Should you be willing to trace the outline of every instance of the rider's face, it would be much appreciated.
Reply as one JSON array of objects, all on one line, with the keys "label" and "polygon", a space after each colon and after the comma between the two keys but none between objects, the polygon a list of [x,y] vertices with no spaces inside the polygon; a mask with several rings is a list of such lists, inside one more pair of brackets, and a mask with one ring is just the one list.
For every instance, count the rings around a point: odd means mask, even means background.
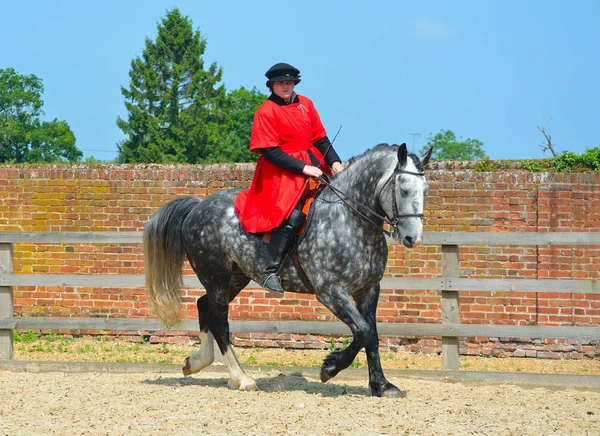
[{"label": "rider's face", "polygon": [[273,92],[278,96],[286,100],[290,99],[294,89],[295,83],[294,81],[286,81],[282,82],[275,82],[272,84]]}]

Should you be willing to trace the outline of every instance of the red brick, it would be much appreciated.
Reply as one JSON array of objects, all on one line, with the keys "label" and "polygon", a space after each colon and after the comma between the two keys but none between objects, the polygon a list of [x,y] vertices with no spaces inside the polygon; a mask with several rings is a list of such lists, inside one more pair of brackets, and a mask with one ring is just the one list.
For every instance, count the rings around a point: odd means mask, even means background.
[{"label": "red brick", "polygon": [[[113,165],[90,168],[83,165],[20,166],[6,165],[0,167],[0,183],[2,187],[4,208],[0,208],[0,225],[5,230],[38,231],[140,231],[151,213],[169,200],[181,195],[206,195],[231,186],[248,187],[254,165],[238,165],[234,171],[224,166],[209,167],[197,165],[136,167]],[[544,180],[537,174],[512,170],[477,173],[457,168],[451,171],[430,169],[427,174],[430,190],[426,203],[425,231],[596,231],[600,224],[600,174],[550,174]],[[522,247],[518,246],[461,246],[461,277],[486,278],[550,278],[600,280],[600,248],[583,246]],[[517,324],[527,322],[600,325],[600,294],[539,293],[525,292],[514,293],[460,292],[461,319],[467,323],[496,322]],[[142,246],[134,244],[27,244],[15,244],[15,273],[90,274],[143,274]],[[148,316],[147,299],[143,290],[129,290],[92,288],[20,287],[14,290],[15,316],[46,316],[69,313],[84,317],[89,313],[124,316]],[[291,316],[308,320],[336,319],[310,295],[291,294],[278,298],[259,290],[244,291],[231,305],[231,319],[287,319]],[[425,291],[382,290],[379,319],[389,322],[440,322],[441,302],[439,292]],[[423,246],[411,251],[396,245],[390,247],[390,259],[386,272],[389,276],[438,277],[441,273],[441,248],[434,246]],[[202,293],[194,289],[182,290],[185,316],[197,320],[195,301]],[[184,268],[185,274],[193,274],[186,261]],[[580,350],[570,354],[587,355]],[[272,340],[276,344],[283,343],[277,338]]]}]

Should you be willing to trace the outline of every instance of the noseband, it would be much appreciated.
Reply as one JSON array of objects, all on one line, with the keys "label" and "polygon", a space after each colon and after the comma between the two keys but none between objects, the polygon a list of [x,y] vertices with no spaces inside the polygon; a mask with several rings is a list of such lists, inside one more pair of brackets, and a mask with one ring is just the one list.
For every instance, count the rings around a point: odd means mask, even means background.
[{"label": "noseband", "polygon": [[[399,214],[398,211],[396,196],[396,184],[392,184],[392,218],[389,218],[384,209],[384,217],[367,206],[349,196],[335,187],[325,178],[321,176],[317,178],[330,188],[346,206],[373,224],[377,226],[380,226],[346,201],[349,200],[368,210],[373,215],[379,218],[396,230],[398,225],[399,219],[412,217],[423,218],[424,214]],[[399,174],[404,174],[413,175],[419,177],[424,176],[425,172],[413,172],[400,169],[397,164],[393,172],[383,185],[379,192],[379,196],[383,190],[393,177]],[[394,232],[382,231],[390,237]]]}]

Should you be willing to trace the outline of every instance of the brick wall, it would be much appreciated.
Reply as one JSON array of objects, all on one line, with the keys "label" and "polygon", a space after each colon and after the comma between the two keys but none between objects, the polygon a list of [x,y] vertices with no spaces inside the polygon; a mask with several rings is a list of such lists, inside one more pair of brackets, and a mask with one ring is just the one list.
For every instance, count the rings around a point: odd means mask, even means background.
[{"label": "brick wall", "polygon": [[[254,164],[202,166],[146,165],[43,166],[25,165],[0,167],[0,231],[140,231],[151,213],[171,199],[188,194],[205,196],[223,189],[249,186]],[[479,231],[500,232],[569,231],[596,232],[600,223],[600,175],[595,173],[531,173],[505,165],[506,169],[489,172],[477,172],[462,163],[434,162],[427,172],[430,190],[426,200],[425,231]],[[566,278],[598,280],[600,275],[600,247],[594,246],[460,246],[460,276],[476,278]],[[600,298],[598,294],[463,292],[461,296],[461,323],[599,326],[600,322]],[[18,244],[14,246],[15,273],[66,274],[142,274],[144,269],[140,244]],[[14,291],[16,316],[149,317],[144,289],[36,287],[17,287]],[[289,294],[281,298],[257,291],[243,291],[230,307],[230,319],[334,320],[333,316],[311,296]],[[582,343],[570,341],[503,338],[464,338],[462,353],[505,356],[574,357],[600,357],[600,346],[597,341]],[[394,290],[382,291],[377,318],[383,322],[440,322],[441,302],[439,292]],[[387,276],[435,277],[441,275],[441,247],[425,246],[410,250],[394,244],[390,249]],[[235,337],[236,344],[246,346],[329,347],[331,338],[292,335],[240,334]],[[439,353],[440,338],[391,338],[382,338],[383,348]],[[195,302],[199,292],[193,289],[183,289],[185,317],[196,318]],[[180,333],[150,337],[158,342],[182,340]],[[332,338],[341,343],[345,338]]]}]

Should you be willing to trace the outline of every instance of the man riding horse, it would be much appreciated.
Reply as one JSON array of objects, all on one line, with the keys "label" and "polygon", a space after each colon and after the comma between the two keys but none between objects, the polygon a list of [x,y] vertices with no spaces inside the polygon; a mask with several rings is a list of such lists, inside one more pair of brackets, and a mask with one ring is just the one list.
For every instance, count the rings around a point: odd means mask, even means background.
[{"label": "man riding horse", "polygon": [[[409,153],[405,144],[398,145],[380,144],[349,160],[344,170],[332,148],[312,102],[293,93],[293,86],[300,81],[298,70],[286,64],[277,64],[267,72],[268,84],[274,92],[256,114],[250,148],[261,154],[250,190],[242,191],[238,188],[216,192],[208,197],[188,196],[173,199],[158,210],[146,224],[144,232],[144,254],[148,302],[169,328],[182,320],[181,276],[183,263],[186,258],[206,291],[197,300],[201,347],[184,361],[183,374],[191,375],[212,364],[215,357],[215,343],[229,371],[229,388],[243,390],[257,389],[256,382],[243,371],[233,349],[228,319],[229,305],[252,280],[261,282],[267,290],[282,293],[284,288],[291,292],[314,294],[315,298],[350,329],[353,339],[345,349],[328,353],[321,366],[320,380],[326,382],[351,365],[360,350],[365,348],[369,370],[369,385],[373,396],[400,397],[403,392],[384,377],[379,355],[376,310],[388,256],[388,248],[384,232],[394,235],[405,248],[414,248],[422,242],[424,203],[427,186],[424,169],[432,154],[432,149],[422,156]],[[305,217],[297,206],[302,201],[307,182],[330,172],[338,174],[328,182],[311,206],[311,225],[303,233],[302,243],[297,245],[295,258],[302,266],[303,275],[293,262],[283,262]],[[263,241],[270,230],[272,234],[268,247]],[[392,232],[384,231],[384,223],[392,227]]]},{"label": "man riding horse", "polygon": [[249,233],[270,232],[268,250],[271,260],[261,279],[262,287],[271,292],[284,294],[277,272],[283,261],[293,246],[296,235],[304,224],[306,217],[302,210],[304,204],[303,195],[308,186],[307,182],[310,177],[319,177],[325,174],[336,174],[343,170],[340,158],[334,150],[312,101],[306,97],[296,94],[293,88],[301,81],[299,69],[285,63],[277,63],[266,72],[267,83],[272,95],[259,107],[254,117],[250,146],[250,150],[260,154],[250,189],[241,192],[236,199],[234,206],[244,230]]}]

